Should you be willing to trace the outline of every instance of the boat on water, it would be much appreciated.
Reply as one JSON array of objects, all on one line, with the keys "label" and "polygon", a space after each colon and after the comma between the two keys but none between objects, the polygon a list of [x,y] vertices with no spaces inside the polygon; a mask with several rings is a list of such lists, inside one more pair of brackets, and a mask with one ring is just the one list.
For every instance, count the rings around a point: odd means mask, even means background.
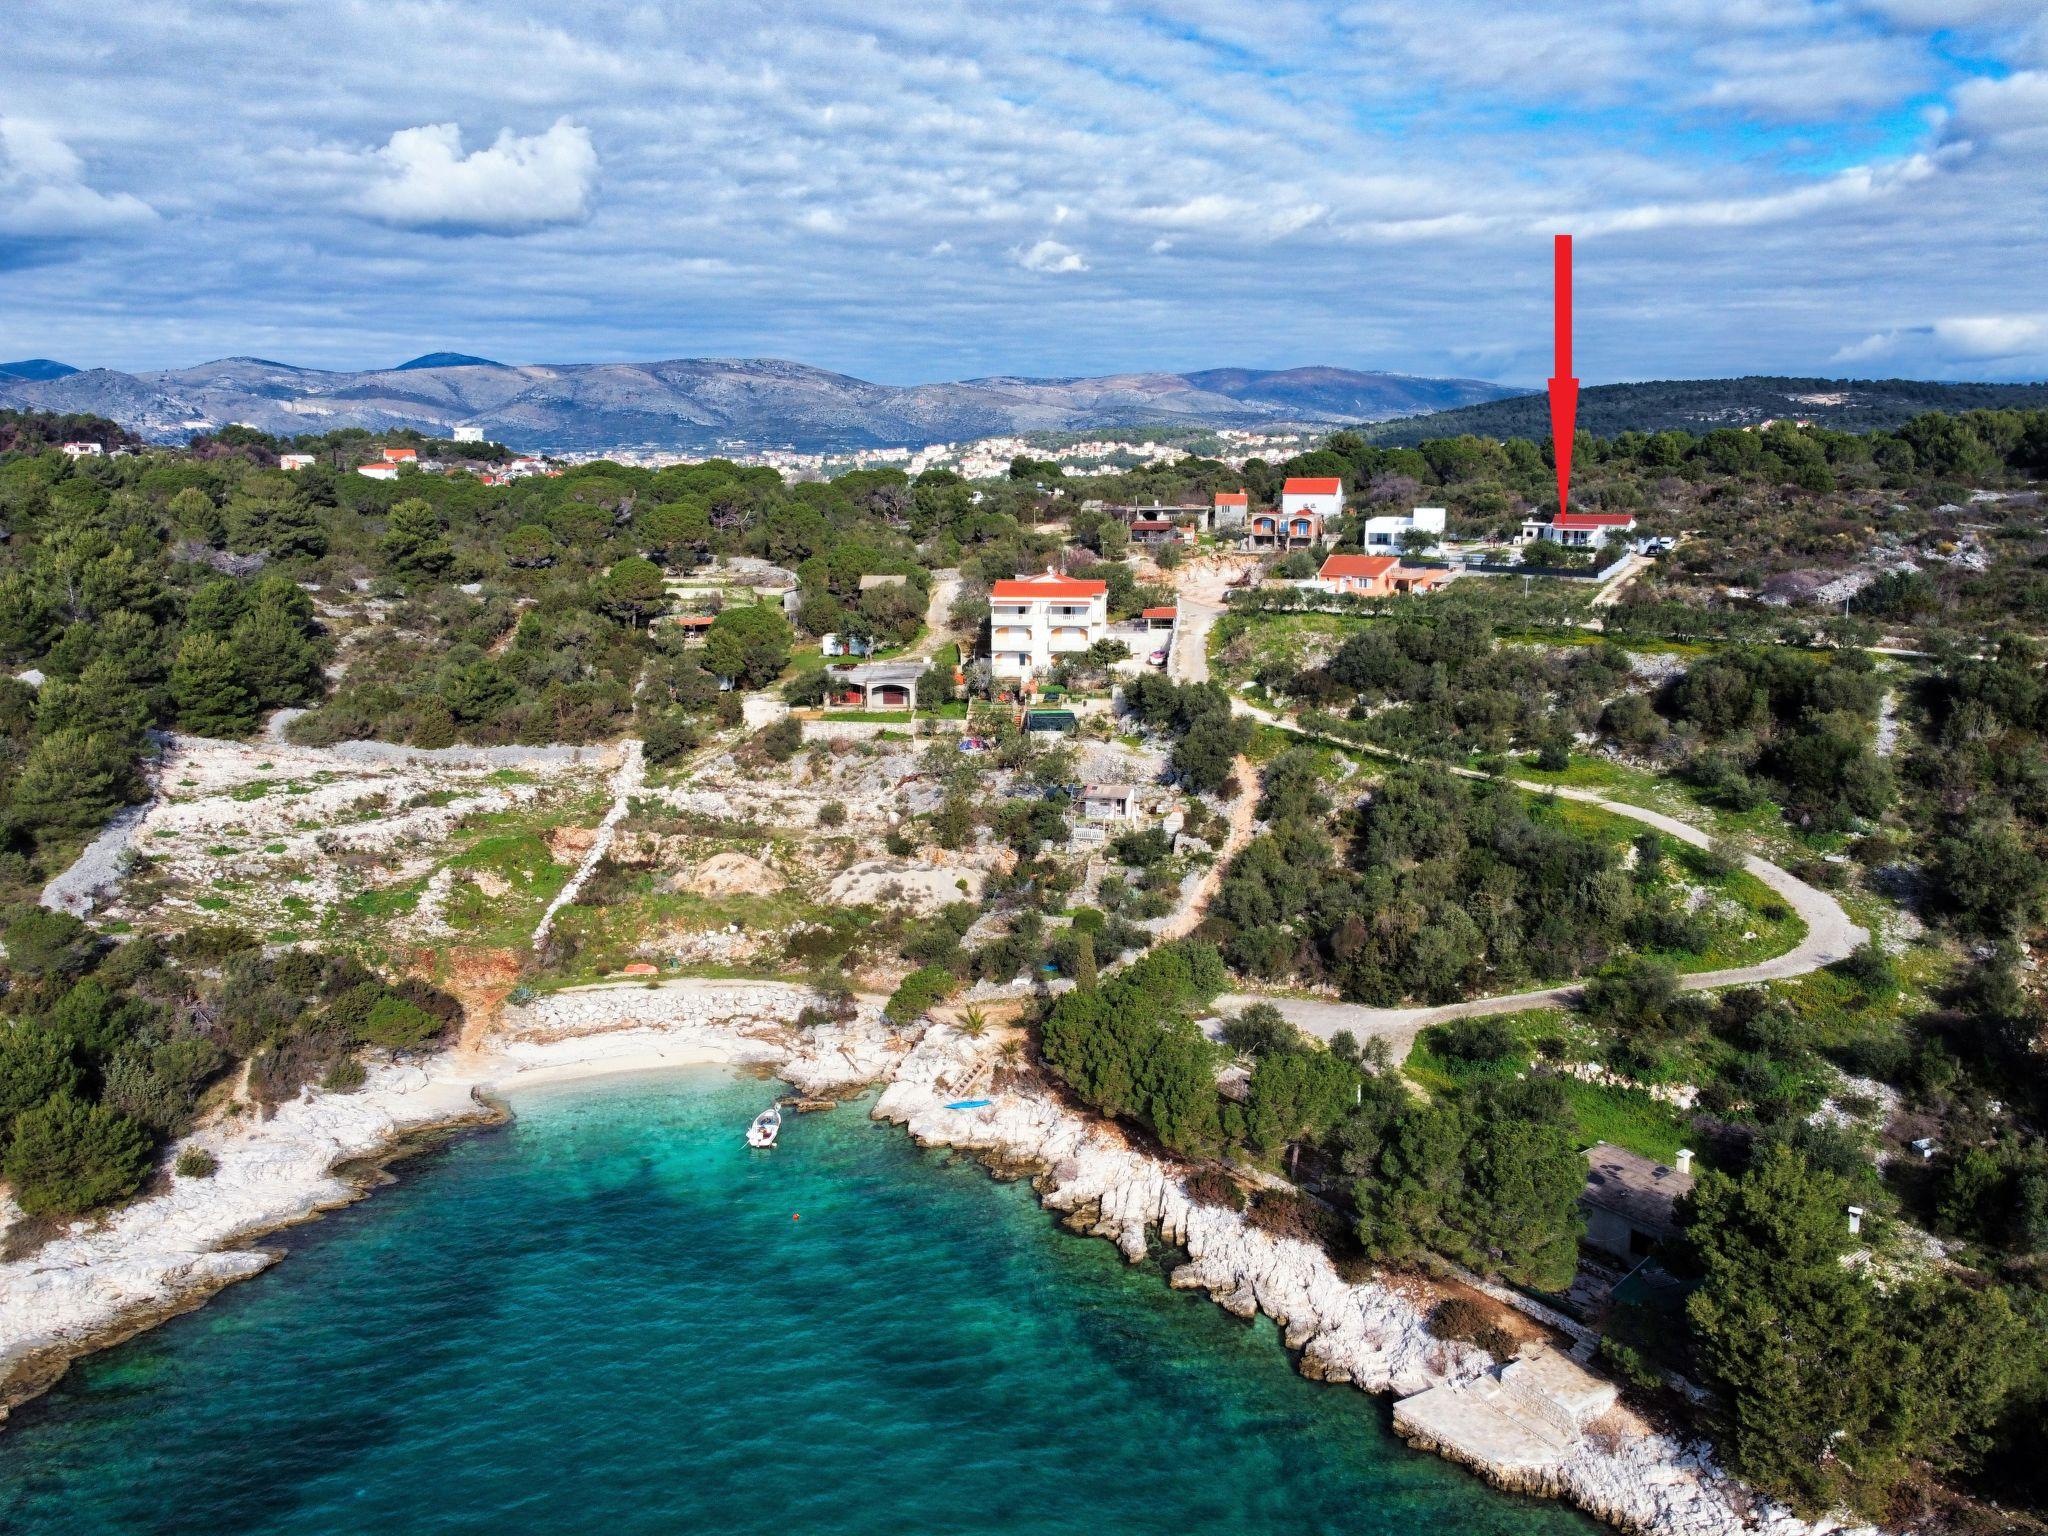
[{"label": "boat on water", "polygon": [[771,1148],[776,1144],[781,1122],[780,1106],[772,1105],[755,1118],[746,1134],[747,1146],[754,1148]]}]

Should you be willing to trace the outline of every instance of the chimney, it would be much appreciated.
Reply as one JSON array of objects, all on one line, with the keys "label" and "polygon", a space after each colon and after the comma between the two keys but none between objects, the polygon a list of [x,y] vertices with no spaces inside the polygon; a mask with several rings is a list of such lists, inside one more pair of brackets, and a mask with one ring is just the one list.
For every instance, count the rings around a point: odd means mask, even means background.
[{"label": "chimney", "polygon": [[1692,1150],[1681,1148],[1676,1155],[1676,1169],[1681,1174],[1689,1175],[1691,1171],[1691,1165],[1694,1154]]},{"label": "chimney", "polygon": [[1851,1235],[1860,1234],[1861,1219],[1865,1213],[1863,1207],[1851,1205],[1847,1208],[1848,1228]]}]

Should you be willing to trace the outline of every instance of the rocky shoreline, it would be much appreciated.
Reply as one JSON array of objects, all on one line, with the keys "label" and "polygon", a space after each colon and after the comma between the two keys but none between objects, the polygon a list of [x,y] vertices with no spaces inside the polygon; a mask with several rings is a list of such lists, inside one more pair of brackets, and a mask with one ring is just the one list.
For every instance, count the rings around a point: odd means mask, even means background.
[{"label": "rocky shoreline", "polygon": [[[1874,1536],[1867,1528],[1801,1520],[1722,1475],[1702,1446],[1681,1444],[1600,1396],[1598,1418],[1542,1440],[1543,1455],[1493,1454],[1468,1435],[1435,1436],[1428,1426],[1470,1399],[1477,1410],[1501,1395],[1502,1364],[1472,1346],[1437,1339],[1426,1327],[1428,1301],[1382,1279],[1346,1281],[1320,1247],[1258,1230],[1239,1212],[1190,1200],[1178,1170],[1103,1121],[1075,1110],[1006,1062],[1000,1041],[938,1024],[900,1035],[866,1002],[851,1019],[801,1031],[789,1027],[809,994],[779,983],[673,982],[660,987],[611,987],[556,994],[508,1011],[504,1029],[481,1054],[446,1053],[418,1065],[382,1064],[356,1094],[308,1094],[257,1122],[214,1124],[190,1139],[220,1161],[212,1180],[179,1180],[92,1228],[83,1225],[0,1267],[0,1404],[8,1407],[48,1390],[71,1359],[122,1340],[269,1266],[278,1256],[251,1245],[263,1235],[361,1197],[410,1138],[449,1127],[489,1124],[505,1112],[493,1098],[535,1083],[694,1064],[752,1065],[773,1071],[808,1096],[841,1095],[880,1083],[874,1117],[901,1125],[920,1145],[955,1148],[1005,1174],[1032,1176],[1042,1202],[1077,1230],[1107,1238],[1134,1262],[1148,1254],[1154,1232],[1188,1255],[1170,1277],[1175,1288],[1204,1290],[1234,1314],[1272,1316],[1306,1376],[1400,1397],[1395,1426],[1410,1443],[1464,1463],[1503,1489],[1561,1499],[1641,1536]],[[966,1111],[945,1107],[971,1097],[992,1102]],[[1559,1356],[1557,1368],[1600,1385]]]}]

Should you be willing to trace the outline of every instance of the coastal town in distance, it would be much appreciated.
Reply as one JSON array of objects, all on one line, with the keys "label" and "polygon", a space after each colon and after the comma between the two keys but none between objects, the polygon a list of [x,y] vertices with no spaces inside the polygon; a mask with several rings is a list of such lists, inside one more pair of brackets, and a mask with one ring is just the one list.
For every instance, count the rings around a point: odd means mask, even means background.
[{"label": "coastal town in distance", "polygon": [[97,19],[29,0],[0,62],[0,762],[0,1519],[10,1533],[725,1532],[1511,1533],[1515,1536],[2048,1536],[2048,311],[2048,22],[2030,0],[1660,10],[1286,5],[1252,20],[1140,0],[1077,7],[477,6],[404,12],[406,79],[391,70],[389,12],[350,0],[293,17],[218,0]]}]

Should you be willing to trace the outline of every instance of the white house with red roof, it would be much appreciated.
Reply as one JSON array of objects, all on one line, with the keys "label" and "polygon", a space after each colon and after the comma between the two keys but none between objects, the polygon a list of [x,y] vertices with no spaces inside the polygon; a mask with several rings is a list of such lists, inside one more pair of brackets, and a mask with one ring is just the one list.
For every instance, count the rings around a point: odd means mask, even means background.
[{"label": "white house with red roof", "polygon": [[416,449],[408,447],[387,447],[382,450],[382,455],[385,461],[394,465],[401,464],[418,464],[418,453]]},{"label": "white house with red roof", "polygon": [[1548,539],[1567,549],[1597,551],[1603,549],[1610,538],[1623,537],[1633,532],[1637,526],[1635,517],[1628,513],[1582,512],[1565,511],[1545,519],[1530,518],[1522,526],[1522,541]]},{"label": "white house with red roof", "polygon": [[1291,477],[1283,482],[1281,497],[1281,513],[1286,516],[1313,515],[1327,521],[1333,521],[1342,515],[1344,502],[1342,483],[1338,477]]},{"label": "white house with red roof", "polygon": [[373,479],[386,481],[395,480],[398,475],[398,465],[388,462],[374,461],[358,466],[357,473]]},{"label": "white house with red roof", "polygon": [[1002,679],[1021,679],[1050,668],[1062,657],[1080,653],[1107,636],[1107,583],[1067,577],[1048,569],[1044,574],[993,583],[990,594],[990,647],[992,676]]},{"label": "white house with red roof", "polygon": [[284,471],[292,472],[311,467],[317,462],[315,455],[304,453],[286,453],[279,456],[279,468]]}]

